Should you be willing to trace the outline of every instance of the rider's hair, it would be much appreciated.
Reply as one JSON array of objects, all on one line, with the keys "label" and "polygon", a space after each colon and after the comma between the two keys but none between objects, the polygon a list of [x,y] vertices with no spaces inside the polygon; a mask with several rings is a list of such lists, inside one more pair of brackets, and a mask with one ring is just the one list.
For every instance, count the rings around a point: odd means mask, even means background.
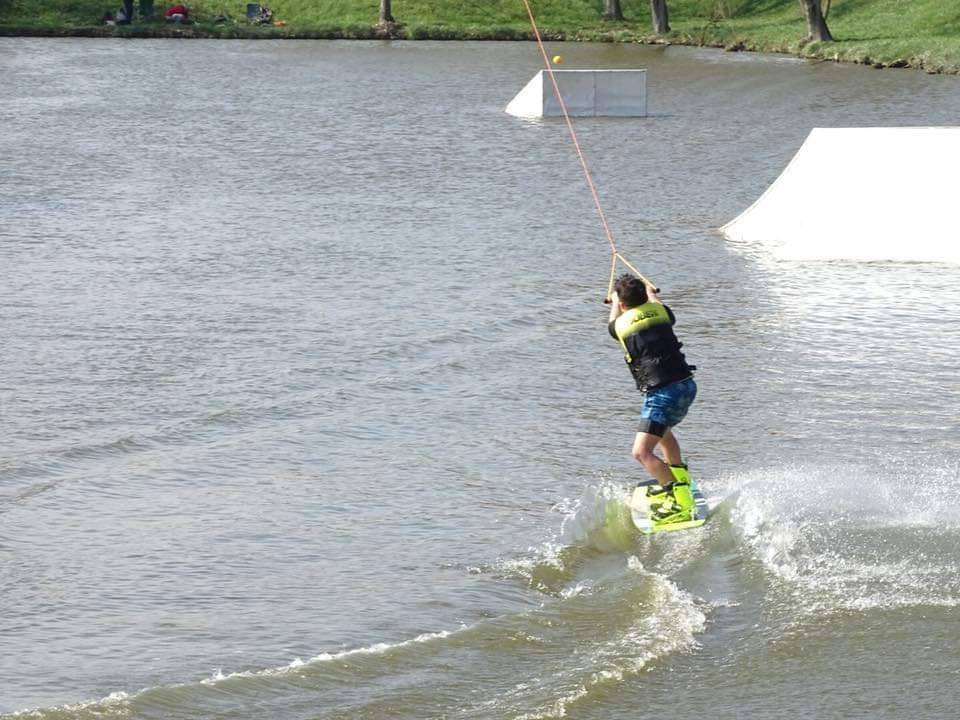
[{"label": "rider's hair", "polygon": [[634,308],[647,302],[648,296],[646,286],[639,278],[629,274],[623,274],[617,278],[615,285],[615,290],[619,300],[627,308]]}]

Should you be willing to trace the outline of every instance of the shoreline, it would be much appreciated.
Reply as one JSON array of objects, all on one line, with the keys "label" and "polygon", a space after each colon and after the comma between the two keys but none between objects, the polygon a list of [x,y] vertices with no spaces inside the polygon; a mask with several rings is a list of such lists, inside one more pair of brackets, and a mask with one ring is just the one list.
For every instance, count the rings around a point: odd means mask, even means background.
[{"label": "shoreline", "polygon": [[[536,39],[531,31],[509,27],[489,28],[456,28],[444,26],[406,26],[328,25],[299,28],[228,24],[210,24],[170,25],[159,23],[138,23],[124,26],[35,27],[0,26],[0,37],[156,39],[275,40],[372,40],[510,42],[532,42]],[[547,42],[593,42],[714,48],[732,52],[752,52],[787,55],[800,59],[866,65],[879,69],[894,68],[910,69],[931,74],[960,75],[960,65],[931,64],[923,57],[872,58],[870,53],[843,48],[842,43],[793,43],[786,46],[759,42],[743,37],[723,37],[724,33],[694,35],[676,31],[666,36],[648,35],[625,29],[599,31],[581,30],[571,33],[563,31],[545,31],[540,33]]]}]

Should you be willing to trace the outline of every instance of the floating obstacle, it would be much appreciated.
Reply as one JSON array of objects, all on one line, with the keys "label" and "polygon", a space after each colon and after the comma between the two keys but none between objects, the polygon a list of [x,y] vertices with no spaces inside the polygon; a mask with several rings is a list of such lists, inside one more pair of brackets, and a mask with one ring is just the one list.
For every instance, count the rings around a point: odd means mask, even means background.
[{"label": "floating obstacle", "polygon": [[[643,117],[647,115],[646,70],[638,69],[563,70],[553,69],[553,73],[568,113],[571,117],[595,117],[606,116],[629,117]],[[506,107],[506,113],[520,117],[563,117],[563,111],[553,85],[545,71],[541,69]]]},{"label": "floating obstacle", "polygon": [[828,259],[907,261],[960,262],[960,225],[957,221],[957,166],[960,161],[960,127],[904,127],[896,128],[814,128],[783,172],[751,206],[720,230],[733,241],[768,247],[776,256],[786,259]]}]

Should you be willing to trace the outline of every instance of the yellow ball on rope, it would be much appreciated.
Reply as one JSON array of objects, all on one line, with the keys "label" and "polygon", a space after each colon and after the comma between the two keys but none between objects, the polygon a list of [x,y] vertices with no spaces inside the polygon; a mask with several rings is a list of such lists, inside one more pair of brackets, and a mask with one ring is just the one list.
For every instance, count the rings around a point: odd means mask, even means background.
[{"label": "yellow ball on rope", "polygon": [[558,55],[554,55],[551,61],[555,64],[562,64],[563,60],[562,56]]}]

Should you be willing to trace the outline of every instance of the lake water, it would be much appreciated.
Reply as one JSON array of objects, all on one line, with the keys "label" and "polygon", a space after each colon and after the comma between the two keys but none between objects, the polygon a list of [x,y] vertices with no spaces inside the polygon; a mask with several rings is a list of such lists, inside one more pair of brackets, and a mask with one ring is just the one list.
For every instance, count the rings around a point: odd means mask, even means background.
[{"label": "lake water", "polygon": [[[576,126],[620,251],[662,288],[700,385],[700,398],[679,432],[694,475],[721,507],[700,530],[639,538],[624,515],[628,488],[645,476],[629,455],[639,398],[604,324],[609,250],[563,122],[513,119],[502,108],[540,67],[533,44],[2,39],[0,43],[0,332],[0,715],[21,718],[253,719],[750,717],[945,718],[960,703],[960,516],[955,498],[960,484],[960,264],[782,260],[762,248],[732,245],[715,230],[749,205],[779,174],[813,126],[952,125],[960,115],[960,78],[695,49],[600,45],[555,45],[569,67],[648,67],[651,117],[643,119],[580,119]],[[877,183],[923,183],[923,177],[890,177]]]}]

